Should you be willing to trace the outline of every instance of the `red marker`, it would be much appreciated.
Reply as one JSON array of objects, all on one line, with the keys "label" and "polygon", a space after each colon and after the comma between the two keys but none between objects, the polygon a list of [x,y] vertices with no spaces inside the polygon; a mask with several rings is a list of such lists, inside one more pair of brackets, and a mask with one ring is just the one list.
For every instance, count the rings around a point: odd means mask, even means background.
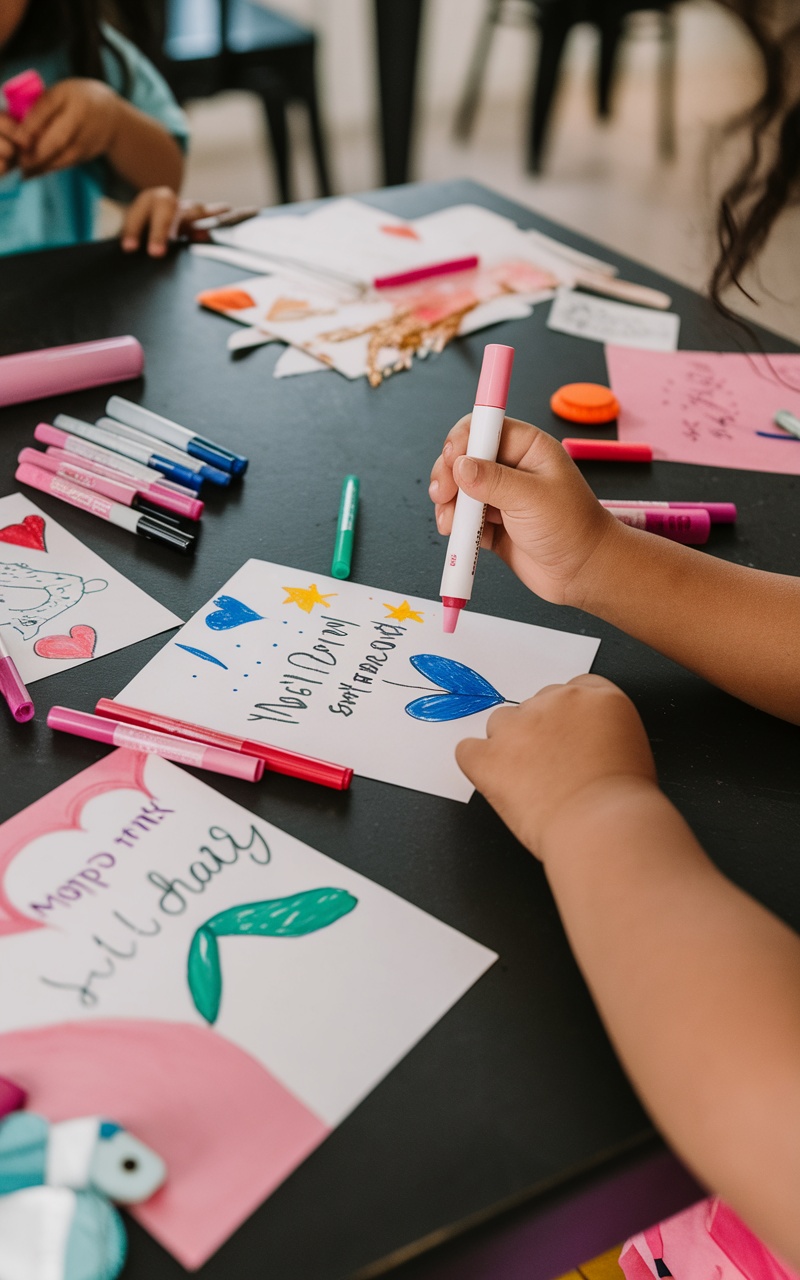
[{"label": "red marker", "polygon": [[567,438],[561,441],[564,448],[574,460],[594,460],[628,462],[651,462],[653,457],[652,447],[649,443],[612,440],[594,440],[575,438]]},{"label": "red marker", "polygon": [[271,771],[313,782],[339,790],[349,789],[353,774],[353,769],[283,749],[244,739],[205,727],[118,703],[111,699],[101,698],[96,705],[95,711],[97,715],[136,726],[188,739],[260,759]]},{"label": "red marker", "polygon": [[377,277],[373,281],[374,288],[378,290],[387,289],[409,285],[429,279],[474,269],[479,265],[479,258],[475,255],[464,257],[408,270],[397,274]]}]

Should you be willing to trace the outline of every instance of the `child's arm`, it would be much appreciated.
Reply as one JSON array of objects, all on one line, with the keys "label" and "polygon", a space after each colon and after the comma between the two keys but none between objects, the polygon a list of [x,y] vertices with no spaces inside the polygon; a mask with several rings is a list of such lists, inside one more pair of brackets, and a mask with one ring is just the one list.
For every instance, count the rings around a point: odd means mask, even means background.
[{"label": "child's arm", "polygon": [[601,617],[740,698],[781,717],[800,724],[800,580],[738,566],[622,524],[600,506],[560,444],[544,432],[516,420],[506,419],[499,457],[503,465],[464,458],[469,419],[462,419],[451,432],[432,473],[431,495],[437,506],[437,524],[442,533],[450,532],[457,482],[468,494],[491,504],[483,544],[492,547],[533,591],[551,602],[579,607]]},{"label": "child's arm", "polygon": [[59,82],[45,92],[32,108],[18,128],[20,170],[27,178],[104,157],[118,176],[137,190],[148,187],[163,186],[179,189],[183,173],[183,155],[179,144],[163,125],[125,100],[108,85],[98,80],[70,78]]},{"label": "child's arm", "polygon": [[524,844],[542,859],[573,949],[621,1059],[654,1120],[702,1181],[725,1198],[772,1248],[800,1268],[800,937],[722,876],[701,849],[685,822],[658,788],[645,732],[631,703],[615,686],[597,676],[583,676],[564,686],[552,686],[519,707],[495,711],[487,723],[487,739],[462,741],[456,753],[459,764]]}]

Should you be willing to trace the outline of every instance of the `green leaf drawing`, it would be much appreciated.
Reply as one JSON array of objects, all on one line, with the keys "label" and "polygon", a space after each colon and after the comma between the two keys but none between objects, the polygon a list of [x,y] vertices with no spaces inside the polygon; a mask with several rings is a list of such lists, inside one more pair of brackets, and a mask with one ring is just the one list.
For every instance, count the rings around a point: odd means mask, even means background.
[{"label": "green leaf drawing", "polygon": [[203,1018],[212,1026],[218,1016],[222,993],[222,979],[217,938],[229,936],[298,938],[327,927],[354,909],[358,900],[346,890],[324,887],[281,898],[236,906],[217,913],[199,927],[193,936],[188,955],[187,974],[189,989],[196,1008]]}]

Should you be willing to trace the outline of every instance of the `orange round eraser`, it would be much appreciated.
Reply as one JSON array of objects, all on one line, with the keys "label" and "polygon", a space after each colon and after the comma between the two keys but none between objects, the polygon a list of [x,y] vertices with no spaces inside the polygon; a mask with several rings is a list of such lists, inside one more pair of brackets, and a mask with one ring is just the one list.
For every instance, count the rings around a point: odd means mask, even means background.
[{"label": "orange round eraser", "polygon": [[573,422],[585,424],[605,424],[617,418],[620,408],[618,400],[609,388],[598,384],[588,383],[573,383],[561,387],[551,397],[550,404],[552,411],[559,416]]}]

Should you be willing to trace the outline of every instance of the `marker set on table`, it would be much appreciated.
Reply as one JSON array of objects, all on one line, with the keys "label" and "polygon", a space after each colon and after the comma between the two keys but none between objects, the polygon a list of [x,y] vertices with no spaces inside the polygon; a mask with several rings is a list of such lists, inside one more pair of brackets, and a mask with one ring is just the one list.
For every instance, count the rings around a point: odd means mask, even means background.
[{"label": "marker set on table", "polygon": [[118,396],[112,396],[106,406],[107,414],[94,424],[60,413],[52,424],[40,423],[33,432],[37,441],[47,447],[45,453],[25,447],[18,456],[17,480],[141,536],[189,555],[194,552],[203,503],[197,496],[205,483],[226,487],[246,470],[248,459],[210,441],[165,418]]}]

